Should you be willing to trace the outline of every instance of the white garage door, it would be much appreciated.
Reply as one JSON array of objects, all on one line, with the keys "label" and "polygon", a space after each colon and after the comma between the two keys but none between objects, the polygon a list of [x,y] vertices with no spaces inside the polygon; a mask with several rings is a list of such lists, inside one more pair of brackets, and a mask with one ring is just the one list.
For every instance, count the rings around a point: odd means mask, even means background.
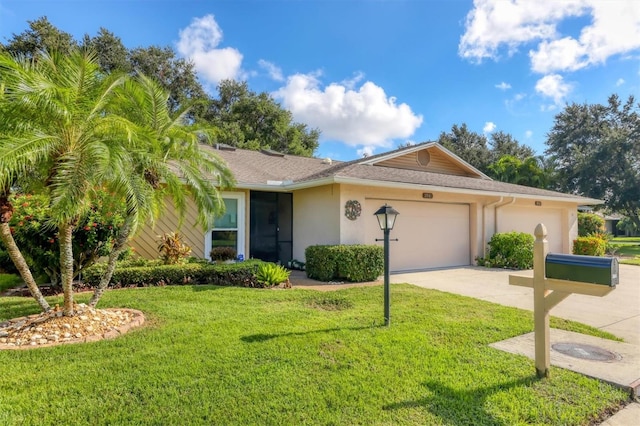
[{"label": "white garage door", "polygon": [[498,233],[515,231],[528,233],[534,236],[534,231],[538,223],[544,223],[548,233],[547,239],[549,244],[549,252],[562,253],[562,210],[558,209],[545,209],[538,207],[528,207],[509,206],[498,209]]},{"label": "white garage door", "polygon": [[[470,265],[470,259],[469,204],[451,204],[428,202],[404,201],[391,201],[387,203],[400,212],[390,236],[391,239],[399,239],[390,243],[390,271],[398,271]],[[373,243],[376,238],[382,238],[383,234],[373,213],[386,202],[384,200],[371,199],[366,201],[366,213],[362,212],[367,222],[367,243]]]}]

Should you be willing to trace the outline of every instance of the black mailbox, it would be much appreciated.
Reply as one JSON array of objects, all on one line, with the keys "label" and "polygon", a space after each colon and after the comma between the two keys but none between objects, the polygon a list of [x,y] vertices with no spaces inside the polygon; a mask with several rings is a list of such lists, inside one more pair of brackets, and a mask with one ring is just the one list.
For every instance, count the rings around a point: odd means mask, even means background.
[{"label": "black mailbox", "polygon": [[566,280],[597,284],[607,285],[614,288],[619,282],[619,267],[617,259],[612,257],[604,257],[550,253],[546,255],[545,264],[545,274],[547,278]]}]

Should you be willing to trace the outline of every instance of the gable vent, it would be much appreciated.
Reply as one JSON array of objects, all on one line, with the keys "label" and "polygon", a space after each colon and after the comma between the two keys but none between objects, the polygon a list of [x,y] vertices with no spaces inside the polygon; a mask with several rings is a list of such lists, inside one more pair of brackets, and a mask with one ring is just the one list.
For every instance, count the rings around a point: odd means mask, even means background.
[{"label": "gable vent", "polygon": [[430,160],[430,155],[428,151],[426,150],[421,150],[416,153],[416,155],[417,163],[421,166],[425,167],[429,164]]}]

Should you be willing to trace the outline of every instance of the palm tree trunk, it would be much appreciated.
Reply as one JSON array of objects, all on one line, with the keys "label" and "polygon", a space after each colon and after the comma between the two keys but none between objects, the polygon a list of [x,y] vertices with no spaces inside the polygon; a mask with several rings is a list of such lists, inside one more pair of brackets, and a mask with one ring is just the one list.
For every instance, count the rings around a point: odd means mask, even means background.
[{"label": "palm tree trunk", "polygon": [[117,260],[125,248],[126,243],[128,242],[131,229],[131,223],[130,218],[127,218],[120,231],[110,254],[107,266],[105,273],[102,277],[98,286],[95,290],[89,304],[90,307],[95,308],[107,287],[112,277],[115,270]]},{"label": "palm tree trunk", "polygon": [[15,242],[8,223],[2,221],[0,224],[0,238],[5,246],[10,257],[24,282],[27,286],[31,294],[45,313],[50,310],[50,306],[41,293],[21,252]]},{"label": "palm tree trunk", "polygon": [[61,282],[63,290],[64,301],[63,312],[65,316],[74,316],[73,283],[73,262],[72,239],[73,226],[67,222],[59,226],[60,267],[61,273]]}]

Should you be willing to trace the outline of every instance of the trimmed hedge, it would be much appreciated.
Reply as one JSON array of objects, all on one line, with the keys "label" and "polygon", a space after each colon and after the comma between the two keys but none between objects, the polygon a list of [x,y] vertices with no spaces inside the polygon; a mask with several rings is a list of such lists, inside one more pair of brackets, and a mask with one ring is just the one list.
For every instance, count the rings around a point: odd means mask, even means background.
[{"label": "trimmed hedge", "polygon": [[[118,266],[109,285],[110,288],[141,287],[153,286],[205,284],[225,286],[234,286],[258,288],[266,287],[259,282],[255,276],[258,265],[265,262],[257,260],[247,260],[247,261],[229,264],[187,263],[188,264],[142,266],[122,267]],[[85,284],[91,287],[97,286],[106,269],[106,263],[98,263],[84,270],[82,278]]]},{"label": "trimmed hedge", "polygon": [[573,254],[580,255],[601,256],[605,256],[607,249],[607,241],[602,238],[594,236],[589,236],[587,237],[578,237],[573,243]]},{"label": "trimmed hedge", "polygon": [[341,279],[351,282],[359,282],[374,281],[383,273],[384,265],[383,248],[376,245],[316,245],[307,247],[305,251],[307,277],[322,281]]}]

